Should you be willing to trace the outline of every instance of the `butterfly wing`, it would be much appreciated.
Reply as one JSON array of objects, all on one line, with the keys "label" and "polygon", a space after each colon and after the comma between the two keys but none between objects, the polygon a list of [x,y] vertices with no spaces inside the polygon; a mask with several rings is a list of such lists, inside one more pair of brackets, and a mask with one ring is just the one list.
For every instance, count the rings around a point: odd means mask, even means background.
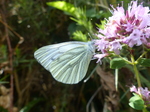
[{"label": "butterfly wing", "polygon": [[34,55],[37,60],[44,68],[52,73],[52,75],[57,81],[69,84],[73,84],[77,83],[82,80],[85,76],[91,59],[95,50],[94,45],[93,47],[93,42],[66,42],[64,43],[56,44],[43,47],[36,51]]}]

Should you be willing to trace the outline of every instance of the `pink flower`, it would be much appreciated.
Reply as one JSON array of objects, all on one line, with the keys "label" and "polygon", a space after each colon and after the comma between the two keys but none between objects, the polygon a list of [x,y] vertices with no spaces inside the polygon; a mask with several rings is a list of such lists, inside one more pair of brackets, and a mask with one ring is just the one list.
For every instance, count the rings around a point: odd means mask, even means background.
[{"label": "pink flower", "polygon": [[94,55],[94,58],[98,58],[97,64],[99,61],[101,65],[101,62],[102,64],[101,59],[107,56],[109,55],[107,54],[98,54]]},{"label": "pink flower", "polygon": [[138,5],[138,1],[137,0],[135,1],[131,1],[129,5],[128,4],[128,9],[126,10],[121,6],[119,6],[115,8],[112,5],[112,16],[108,18],[107,22],[104,29],[99,29],[99,34],[98,32],[97,37],[99,38],[96,42],[95,40],[95,44],[97,47],[97,51],[101,51],[100,52],[105,54],[107,52],[108,54],[111,50],[112,53],[112,51],[117,54],[120,54],[120,50],[122,49],[122,45],[126,45],[130,47],[144,45],[149,47],[150,39],[150,13],[149,15],[150,10],[149,7],[144,7],[142,3]]},{"label": "pink flower", "polygon": [[100,40],[96,40],[95,43],[96,47],[97,45],[97,50],[103,52],[101,53],[105,53],[105,49],[107,49],[109,43],[110,42],[103,39]]},{"label": "pink flower", "polygon": [[134,85],[130,88],[130,92],[133,92],[138,93],[138,92],[135,86]]},{"label": "pink flower", "polygon": [[110,43],[110,51],[114,51],[116,54],[120,54],[120,51],[118,51],[122,49],[121,43],[120,45],[120,40],[115,40],[111,42]]},{"label": "pink flower", "polygon": [[147,87],[144,88],[140,87],[136,88],[134,85],[130,88],[130,92],[133,92],[141,96],[143,100],[144,100],[146,105],[149,105],[150,103],[150,92]]},{"label": "pink flower", "polygon": [[144,42],[142,42],[143,35],[142,37],[143,33],[143,32],[137,29],[133,30],[133,31],[129,36],[124,39],[124,43],[127,43],[129,47],[133,47],[135,45],[139,46],[140,45]]}]

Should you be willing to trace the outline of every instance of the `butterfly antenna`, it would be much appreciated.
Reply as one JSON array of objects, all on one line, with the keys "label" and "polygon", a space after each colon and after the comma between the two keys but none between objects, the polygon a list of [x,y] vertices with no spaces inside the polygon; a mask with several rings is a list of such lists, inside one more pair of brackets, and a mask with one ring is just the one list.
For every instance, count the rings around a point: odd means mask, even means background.
[{"label": "butterfly antenna", "polygon": [[91,40],[93,40],[93,36],[92,38],[91,33],[88,33],[89,36]]},{"label": "butterfly antenna", "polygon": [[98,68],[98,63],[97,65],[90,74],[84,81],[84,83],[86,83],[96,70],[97,66]]}]

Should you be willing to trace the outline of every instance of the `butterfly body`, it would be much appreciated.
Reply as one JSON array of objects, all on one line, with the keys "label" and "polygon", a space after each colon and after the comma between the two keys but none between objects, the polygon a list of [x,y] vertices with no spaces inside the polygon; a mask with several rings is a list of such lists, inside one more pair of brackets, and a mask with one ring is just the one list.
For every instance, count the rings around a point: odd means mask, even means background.
[{"label": "butterfly body", "polygon": [[92,57],[95,52],[95,47],[93,41],[88,42],[84,42],[72,41],[71,42],[67,42],[45,46],[35,51],[34,55],[38,62],[47,70],[48,70],[57,81],[68,84],[73,84],[77,83],[82,80],[85,76],[90,62]]}]

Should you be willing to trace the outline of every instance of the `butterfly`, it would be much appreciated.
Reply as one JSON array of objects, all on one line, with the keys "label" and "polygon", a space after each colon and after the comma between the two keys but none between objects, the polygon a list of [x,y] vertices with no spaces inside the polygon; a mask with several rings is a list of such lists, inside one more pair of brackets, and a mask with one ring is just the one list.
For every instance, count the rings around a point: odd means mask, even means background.
[{"label": "butterfly", "polygon": [[65,42],[57,44],[49,45],[42,47],[35,51],[34,56],[37,61],[47,70],[52,74],[53,78],[60,82],[68,84],[75,84],[81,81],[85,76],[87,72],[89,64],[95,52],[95,50],[94,41],[85,42],[71,41],[69,42]]}]

